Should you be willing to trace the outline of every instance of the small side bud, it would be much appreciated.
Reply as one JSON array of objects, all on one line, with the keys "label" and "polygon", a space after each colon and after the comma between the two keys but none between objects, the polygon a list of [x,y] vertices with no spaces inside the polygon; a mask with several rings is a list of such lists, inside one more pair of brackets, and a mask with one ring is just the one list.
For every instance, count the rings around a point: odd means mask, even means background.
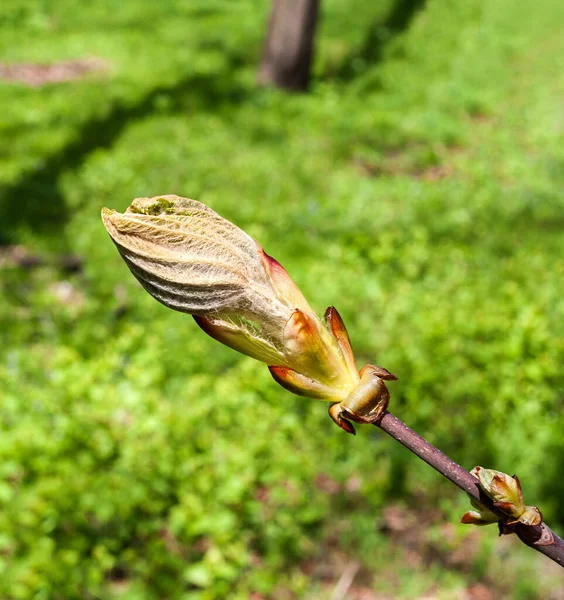
[{"label": "small side bud", "polygon": [[495,508],[504,513],[505,518],[501,518],[472,498],[471,505],[478,510],[465,513],[462,518],[463,523],[482,525],[498,522],[500,535],[514,533],[515,527],[519,524],[526,526],[537,526],[542,524],[542,514],[536,506],[527,506],[524,501],[523,492],[519,479],[516,475],[512,477],[502,472],[491,469],[485,469],[477,465],[471,472],[478,480],[480,489],[492,500]]},{"label": "small side bud", "polygon": [[480,483],[480,487],[486,495],[492,499],[495,506],[501,510],[510,517],[517,518],[524,512],[525,507],[522,490],[519,480],[515,477],[511,477],[505,473],[490,469],[485,469],[478,466],[472,470],[472,474],[478,478]]}]

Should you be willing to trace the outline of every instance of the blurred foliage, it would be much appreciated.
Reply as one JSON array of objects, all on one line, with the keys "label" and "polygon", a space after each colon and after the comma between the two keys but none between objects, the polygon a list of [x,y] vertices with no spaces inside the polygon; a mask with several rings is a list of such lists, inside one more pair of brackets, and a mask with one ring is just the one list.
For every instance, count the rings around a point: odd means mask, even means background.
[{"label": "blurred foliage", "polygon": [[[0,11],[0,48],[3,62],[53,62],[95,56],[107,62],[107,70],[75,81],[35,88],[1,81],[0,110],[0,282],[0,597],[9,599],[118,598],[247,599],[324,598],[338,574],[324,571],[340,553],[363,563],[365,587],[399,598],[415,598],[432,588],[449,599],[476,581],[495,586],[499,597],[558,598],[547,560],[516,544],[500,544],[493,529],[474,532],[453,524],[448,537],[440,524],[423,528],[428,554],[415,561],[385,534],[384,508],[394,502],[442,508],[441,524],[460,516],[467,504],[450,485],[374,428],[364,428],[355,439],[336,430],[321,403],[293,397],[274,384],[264,366],[229,351],[202,334],[188,317],[163,308],[140,289],[107,237],[98,214],[103,205],[123,210],[134,197],[174,193],[202,200],[246,230],[283,263],[319,312],[334,303],[343,315],[359,358],[385,366],[401,378],[392,388],[392,411],[469,469],[477,464],[520,475],[528,501],[540,506],[553,526],[564,526],[562,467],[564,326],[563,135],[564,13],[558,0],[529,3],[443,0],[383,2],[323,0],[314,87],[307,97],[256,88],[254,78],[269,6],[267,0],[58,1],[5,0]],[[14,243],[45,259],[41,267],[22,269],[9,259]],[[480,549],[454,565],[444,559],[467,545],[470,534]],[[72,273],[60,266],[58,256],[71,253],[82,257],[83,268]]]}]

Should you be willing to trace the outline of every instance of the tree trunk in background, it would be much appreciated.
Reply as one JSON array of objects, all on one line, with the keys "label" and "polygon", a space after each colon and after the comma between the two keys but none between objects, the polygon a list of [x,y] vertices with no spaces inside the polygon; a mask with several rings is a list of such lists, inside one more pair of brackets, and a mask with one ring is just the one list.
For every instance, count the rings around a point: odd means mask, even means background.
[{"label": "tree trunk in background", "polygon": [[258,75],[259,84],[268,85],[272,84],[285,89],[302,91],[307,89],[310,77],[310,70],[313,54],[313,43],[319,5],[319,0],[273,0],[266,42]]}]

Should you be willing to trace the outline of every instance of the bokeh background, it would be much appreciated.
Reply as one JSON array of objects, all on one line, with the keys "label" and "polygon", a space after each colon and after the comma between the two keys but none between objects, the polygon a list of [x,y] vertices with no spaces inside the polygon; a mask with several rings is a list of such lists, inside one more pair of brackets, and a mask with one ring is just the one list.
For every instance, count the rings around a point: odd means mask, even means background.
[{"label": "bokeh background", "polygon": [[328,304],[339,307],[360,361],[382,364],[400,377],[392,387],[392,411],[468,469],[477,464],[520,475],[527,502],[539,505],[556,531],[564,529],[564,371],[564,9],[560,0],[517,2],[510,0],[322,0],[309,92],[296,95],[257,85],[256,78],[270,10],[269,0],[97,0],[4,0],[0,11],[0,597],[7,600],[46,599],[319,600],[564,598],[561,569],[509,537],[497,539],[495,527],[477,529],[457,523],[468,504],[463,494],[375,428],[361,427],[356,439],[336,429],[322,403],[292,396],[272,381],[265,367],[208,339],[187,316],[164,308],[143,292],[118,255],[99,219],[101,206],[123,210],[134,197],[173,193],[201,200],[250,233],[286,267],[320,314]]}]

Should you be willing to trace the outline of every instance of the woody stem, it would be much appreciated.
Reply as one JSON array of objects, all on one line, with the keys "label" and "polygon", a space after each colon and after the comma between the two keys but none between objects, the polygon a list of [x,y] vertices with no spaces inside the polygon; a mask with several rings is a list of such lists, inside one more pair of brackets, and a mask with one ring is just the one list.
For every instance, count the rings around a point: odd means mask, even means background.
[{"label": "woody stem", "polygon": [[[494,507],[492,500],[481,491],[478,484],[478,479],[431,444],[389,412],[385,411],[378,422],[374,424],[428,464],[473,498],[503,519],[506,515]],[[526,526],[519,524],[515,531],[521,541],[530,547],[551,559],[564,568],[564,540],[557,536],[544,522],[537,526]],[[548,545],[538,545],[545,540],[550,540],[551,535],[554,541]]]}]

